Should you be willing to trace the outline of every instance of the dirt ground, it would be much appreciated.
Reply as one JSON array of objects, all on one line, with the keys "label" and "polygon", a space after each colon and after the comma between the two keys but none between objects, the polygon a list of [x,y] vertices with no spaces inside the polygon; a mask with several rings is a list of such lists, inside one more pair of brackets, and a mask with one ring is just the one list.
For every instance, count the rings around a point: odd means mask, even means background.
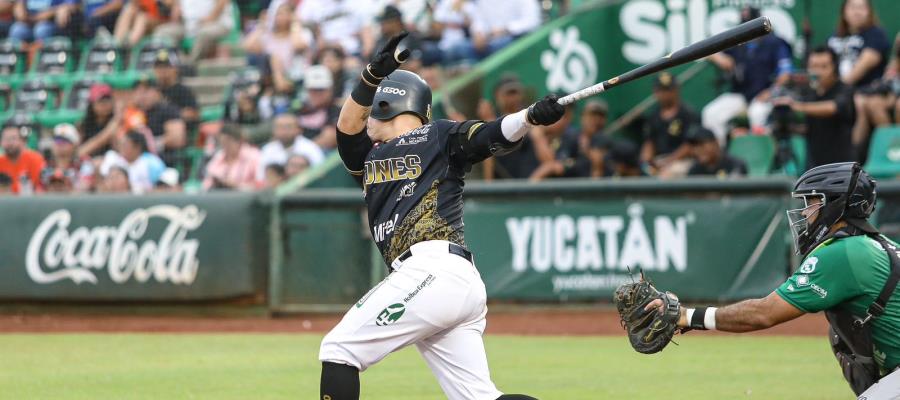
[{"label": "dirt ground", "polygon": [[[192,333],[196,332],[213,333],[229,332],[244,333],[252,332],[263,333],[322,333],[327,331],[339,321],[341,316],[334,314],[313,314],[274,318],[254,317],[131,316],[121,315],[29,314],[0,314],[0,333],[121,332],[160,333]],[[532,310],[510,311],[506,310],[489,312],[487,334],[546,335],[623,335],[617,314],[612,310],[586,310],[542,309]],[[827,322],[822,314],[807,315],[790,322],[756,334],[783,335],[825,336],[827,332]]]}]

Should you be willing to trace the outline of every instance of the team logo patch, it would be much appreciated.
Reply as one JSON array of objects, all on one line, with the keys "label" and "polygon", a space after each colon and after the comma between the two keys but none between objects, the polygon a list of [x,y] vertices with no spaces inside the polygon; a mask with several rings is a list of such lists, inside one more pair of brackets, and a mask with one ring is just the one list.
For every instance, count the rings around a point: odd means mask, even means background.
[{"label": "team logo patch", "polygon": [[809,285],[809,276],[807,275],[799,275],[796,281],[798,286],[805,286]]},{"label": "team logo patch", "polygon": [[397,200],[398,202],[405,198],[413,196],[416,186],[416,182],[412,181],[402,186],[399,194]]},{"label": "team logo patch", "polygon": [[799,268],[799,272],[806,274],[812,273],[815,269],[818,261],[818,257],[808,257]]},{"label": "team logo patch", "polygon": [[375,321],[377,326],[384,326],[396,323],[403,315],[405,312],[405,305],[402,303],[396,303],[387,307],[380,312],[377,317]]}]

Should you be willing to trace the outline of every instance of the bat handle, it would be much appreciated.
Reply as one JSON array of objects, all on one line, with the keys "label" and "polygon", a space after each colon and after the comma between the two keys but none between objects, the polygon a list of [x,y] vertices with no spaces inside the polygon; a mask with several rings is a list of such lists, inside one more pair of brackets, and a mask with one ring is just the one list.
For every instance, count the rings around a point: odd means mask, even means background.
[{"label": "bat handle", "polygon": [[569,94],[557,100],[558,104],[563,105],[567,105],[579,100],[598,94],[605,91],[605,82],[601,82],[590,87],[582,89],[576,92]]}]

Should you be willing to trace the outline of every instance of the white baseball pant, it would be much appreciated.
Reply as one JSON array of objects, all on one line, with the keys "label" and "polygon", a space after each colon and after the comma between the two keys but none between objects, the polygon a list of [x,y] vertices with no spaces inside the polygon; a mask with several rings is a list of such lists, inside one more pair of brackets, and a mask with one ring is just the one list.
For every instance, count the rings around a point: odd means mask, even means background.
[{"label": "white baseball pant", "polygon": [[338,325],[325,336],[320,348],[319,361],[350,365],[363,371],[396,350],[414,344],[437,379],[445,395],[452,400],[494,400],[502,395],[491,380],[482,337],[486,324],[486,298],[485,287],[475,266],[464,258],[448,252],[449,241],[425,241],[411,246],[412,255],[402,262],[395,262],[391,265],[395,270],[350,308]]}]

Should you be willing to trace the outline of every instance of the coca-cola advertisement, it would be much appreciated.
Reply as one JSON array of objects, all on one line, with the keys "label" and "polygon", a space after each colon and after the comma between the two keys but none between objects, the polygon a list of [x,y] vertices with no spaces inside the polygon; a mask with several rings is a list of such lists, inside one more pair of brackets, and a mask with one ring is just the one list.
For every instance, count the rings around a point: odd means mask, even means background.
[{"label": "coca-cola advertisement", "polygon": [[50,196],[25,202],[13,199],[1,201],[4,211],[0,217],[0,231],[5,239],[0,244],[3,256],[0,260],[0,298],[22,299],[147,300],[184,300],[226,298],[252,294],[258,289],[266,270],[265,231],[254,219],[260,210],[252,196],[229,195],[191,198],[125,198],[115,196],[64,201]]}]

